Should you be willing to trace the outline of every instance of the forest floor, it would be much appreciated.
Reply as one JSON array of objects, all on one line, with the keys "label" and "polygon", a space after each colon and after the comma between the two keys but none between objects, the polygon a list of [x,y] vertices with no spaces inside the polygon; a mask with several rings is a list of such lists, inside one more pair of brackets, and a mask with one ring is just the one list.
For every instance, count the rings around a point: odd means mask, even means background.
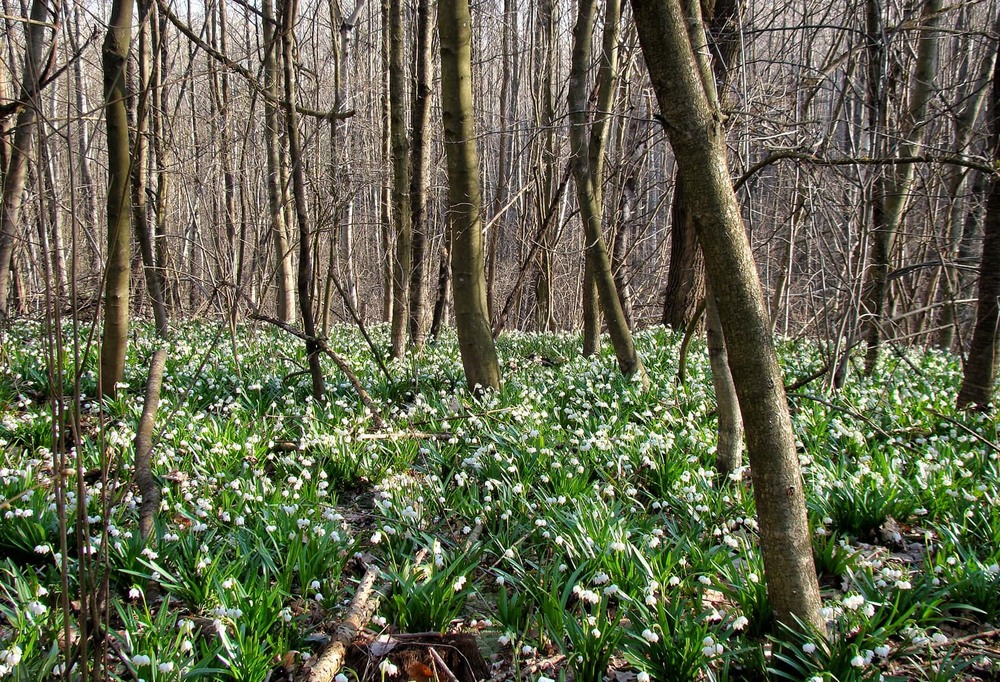
[{"label": "forest floor", "polygon": [[[351,642],[337,680],[459,680],[762,680],[1000,680],[1000,440],[995,416],[954,412],[959,360],[942,354],[890,348],[871,379],[852,372],[846,387],[832,393],[820,377],[790,394],[829,632],[804,635],[772,625],[747,468],[721,481],[713,471],[716,420],[705,346],[692,345],[683,385],[677,382],[680,339],[661,330],[641,332],[636,340],[654,383],[647,392],[619,377],[611,353],[582,359],[576,335],[504,334],[498,341],[504,388],[477,400],[467,393],[453,336],[384,370],[358,332],[337,328],[329,343],[356,371],[384,425],[380,430],[347,379],[327,360],[327,402],[312,402],[301,341],[266,326],[229,329],[202,322],[180,326],[170,341],[151,462],[163,496],[152,537],[143,543],[138,530],[140,499],[133,483],[134,441],[155,337],[142,327],[131,342],[126,382],[114,400],[96,400],[96,352],[62,331],[63,358],[55,362],[52,330],[26,322],[4,332],[0,395],[0,679],[42,680],[64,672],[72,680],[87,666],[122,680],[228,679],[257,681],[307,678],[354,605],[364,628]],[[825,363],[818,345],[789,339],[779,349],[787,384],[811,375]],[[372,329],[376,349],[387,348],[387,329]],[[355,599],[362,581],[373,586],[372,599]]]}]

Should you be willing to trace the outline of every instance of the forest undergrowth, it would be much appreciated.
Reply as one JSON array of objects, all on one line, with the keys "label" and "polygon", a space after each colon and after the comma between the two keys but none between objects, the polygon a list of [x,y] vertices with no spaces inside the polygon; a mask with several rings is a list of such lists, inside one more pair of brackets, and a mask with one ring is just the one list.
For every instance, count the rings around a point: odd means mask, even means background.
[{"label": "forest undergrowth", "polygon": [[[340,623],[364,573],[375,569],[378,605],[336,680],[447,680],[449,650],[470,657],[456,642],[474,642],[482,664],[452,665],[458,678],[602,681],[764,680],[1000,679],[1000,452],[996,416],[955,412],[959,359],[939,353],[896,349],[870,379],[854,371],[844,389],[829,393],[821,377],[790,393],[829,633],[802,634],[773,625],[766,589],[747,467],[722,480],[713,472],[716,417],[704,344],[691,347],[684,386],[676,382],[681,338],[660,330],[639,333],[636,341],[653,382],[648,392],[620,378],[610,353],[582,359],[575,334],[504,334],[498,341],[504,388],[475,400],[466,390],[455,338],[447,337],[383,371],[358,332],[339,327],[328,343],[352,365],[386,425],[378,431],[351,384],[326,359],[328,402],[312,402],[301,342],[267,326],[228,328],[200,321],[177,328],[169,344],[151,462],[163,497],[151,537],[144,543],[138,530],[140,498],[133,483],[134,443],[150,358],[158,343],[149,328],[138,331],[130,345],[127,380],[113,400],[97,400],[95,351],[64,329],[61,361],[55,363],[51,329],[23,322],[4,332],[0,374],[0,679],[76,678],[85,666],[119,680],[220,679],[270,681],[304,678]],[[812,374],[825,363],[820,345],[788,339],[779,348],[787,385]],[[376,348],[388,347],[388,330],[371,329]]]}]

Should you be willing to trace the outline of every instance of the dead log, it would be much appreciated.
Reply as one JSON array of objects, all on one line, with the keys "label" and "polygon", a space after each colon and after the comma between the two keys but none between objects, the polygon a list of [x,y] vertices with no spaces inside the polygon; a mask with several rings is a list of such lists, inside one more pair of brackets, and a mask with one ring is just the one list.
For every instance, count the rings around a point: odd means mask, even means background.
[{"label": "dead log", "polygon": [[343,665],[348,646],[357,638],[359,633],[373,615],[377,601],[374,588],[379,571],[373,566],[369,566],[366,571],[350,604],[344,619],[335,629],[331,642],[308,672],[307,682],[331,682]]}]

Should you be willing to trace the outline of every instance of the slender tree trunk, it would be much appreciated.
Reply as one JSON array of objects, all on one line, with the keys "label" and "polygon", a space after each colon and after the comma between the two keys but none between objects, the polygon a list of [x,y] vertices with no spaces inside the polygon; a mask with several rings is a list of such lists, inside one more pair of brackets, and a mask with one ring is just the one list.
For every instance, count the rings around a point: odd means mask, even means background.
[{"label": "slender tree trunk", "polygon": [[128,339],[131,247],[131,188],[130,175],[131,155],[125,86],[126,69],[132,32],[132,0],[113,0],[108,29],[102,52],[108,156],[107,239],[105,285],[104,318],[100,365],[100,378],[103,396],[115,396],[118,382],[123,380]]},{"label": "slender tree trunk", "polygon": [[395,240],[395,256],[393,260],[393,310],[391,332],[392,354],[393,358],[401,358],[405,350],[408,325],[408,287],[411,274],[411,216],[409,199],[410,171],[409,142],[405,123],[406,99],[405,36],[402,0],[382,0],[388,4],[389,30],[389,135],[391,143],[392,190],[393,221]]},{"label": "slender tree trunk", "polygon": [[152,53],[150,24],[149,17],[152,7],[152,0],[139,0],[138,5],[140,13],[138,51],[138,82],[139,94],[136,112],[134,144],[132,154],[132,219],[137,242],[140,248],[144,276],[158,334],[162,338],[166,338],[168,331],[168,321],[163,294],[162,272],[155,260],[153,241],[154,224],[152,220],[153,215],[146,203],[149,162],[149,143],[151,100],[153,96],[152,63],[155,58]]},{"label": "slender tree trunk", "polygon": [[724,126],[714,93],[714,84],[699,66],[686,26],[689,21],[678,0],[632,0],[641,46],[683,181],[690,190],[686,195],[705,258],[707,275],[713,285],[746,433],[769,595],[778,620],[796,628],[795,618],[820,630],[825,625],[818,611],[821,605],[794,434],[761,288],[729,174]]},{"label": "slender tree trunk", "polygon": [[441,100],[449,189],[449,206],[448,215],[452,237],[451,256],[457,331],[461,355],[468,385],[472,391],[500,387],[500,371],[488,316],[482,234],[481,195],[472,90],[471,41],[472,31],[468,0],[440,0],[438,24],[441,56]]},{"label": "slender tree trunk", "polygon": [[429,0],[417,0],[417,39],[414,56],[415,66],[415,88],[411,115],[412,153],[412,173],[410,181],[410,203],[412,220],[411,241],[411,258],[412,266],[409,285],[409,328],[410,344],[419,350],[424,344],[427,308],[425,283],[426,247],[428,232],[427,196],[430,159],[429,128],[432,87],[432,28],[431,5]]},{"label": "slender tree trunk", "polygon": [[[20,226],[20,214],[28,173],[28,163],[32,153],[37,115],[37,111],[41,109],[41,101],[39,92],[45,32],[49,17],[47,0],[32,0],[29,21],[25,23],[26,42],[20,96],[24,104],[17,116],[14,132],[14,140],[10,150],[8,162],[3,177],[2,205],[0,205],[0,318],[7,316],[8,282],[10,278],[11,261]],[[59,16],[57,5],[55,16]]]},{"label": "slender tree trunk", "polygon": [[313,398],[318,402],[322,400],[324,392],[324,378],[320,358],[321,349],[316,333],[312,302],[312,286],[313,270],[310,233],[300,135],[298,126],[296,65],[294,59],[294,27],[297,14],[297,0],[287,0],[281,27],[282,60],[284,72],[285,116],[295,213],[299,236],[298,253],[297,291],[299,302],[299,312],[306,337],[305,346],[312,383]]},{"label": "slender tree trunk", "polygon": [[612,104],[617,65],[618,26],[621,8],[619,0],[610,0],[607,5],[598,86],[597,107],[591,126],[589,142],[587,138],[587,96],[586,77],[592,54],[592,37],[597,4],[596,0],[580,0],[579,13],[575,30],[568,99],[571,149],[578,197],[585,233],[587,250],[601,305],[621,372],[628,377],[635,377],[645,385],[648,381],[641,359],[636,351],[619,299],[603,234],[603,212],[602,187],[604,146],[607,134],[607,118]]},{"label": "slender tree trunk", "polygon": [[[871,262],[868,271],[863,309],[867,317],[867,347],[865,370],[869,375],[873,372],[878,358],[884,323],[884,310],[888,293],[888,278],[891,255],[909,198],[915,175],[914,164],[898,164],[892,177],[886,184],[881,221],[874,226],[872,237]],[[922,30],[918,45],[917,58],[904,131],[905,139],[898,154],[904,158],[918,155],[922,149],[923,125],[929,102],[934,93],[933,83],[937,57],[938,37],[936,29],[940,20],[942,0],[927,0],[922,11]]]},{"label": "slender tree trunk", "polygon": [[729,366],[724,334],[714,295],[710,286],[707,286],[705,303],[706,325],[706,336],[713,383],[717,399],[718,437],[716,447],[716,470],[722,480],[742,465],[743,428],[735,386]]},{"label": "slender tree trunk", "polygon": [[262,0],[264,88],[272,96],[264,101],[264,129],[267,170],[267,186],[270,223],[270,234],[275,254],[275,261],[277,288],[276,300],[277,316],[283,323],[292,324],[295,320],[295,272],[287,225],[285,220],[284,191],[280,166],[282,162],[279,114],[273,101],[278,99],[280,74],[277,68],[278,43],[275,33],[274,9],[272,0]]},{"label": "slender tree trunk", "polygon": [[[957,409],[973,408],[985,411],[992,399],[1000,355],[1000,278],[1000,182],[995,176],[991,179],[985,215],[983,249],[979,275],[977,313],[973,336],[957,401]],[[995,164],[1000,163],[1000,59],[994,65],[989,125],[991,134],[992,158]]]},{"label": "slender tree trunk", "polygon": [[675,185],[671,208],[671,242],[663,316],[663,325],[677,331],[684,331],[694,317],[704,295],[705,282],[703,258],[691,217],[685,207],[683,185],[678,174]]},{"label": "slender tree trunk", "polygon": [[450,272],[451,233],[447,232],[443,238],[443,244],[440,250],[435,302],[429,334],[431,339],[437,339],[445,322],[449,295]]},{"label": "slender tree trunk", "polygon": [[[555,111],[556,101],[554,93],[556,36],[557,17],[555,0],[537,0],[537,34],[536,60],[543,65],[540,81],[540,113],[537,117],[538,125],[543,129],[538,178],[538,189],[535,203],[537,219],[540,226],[544,225],[556,192],[556,169],[558,161],[558,143],[555,133]],[[552,269],[551,254],[558,231],[550,228],[541,232],[541,243],[538,250],[538,261],[535,285],[536,313],[536,329],[540,331],[554,330],[555,322],[552,310]]]},{"label": "slender tree trunk", "polygon": [[582,315],[582,356],[587,357],[592,357],[600,351],[601,330],[601,314],[599,294],[595,277],[593,259],[588,250],[585,254],[584,269],[582,283],[582,302],[583,306]]}]

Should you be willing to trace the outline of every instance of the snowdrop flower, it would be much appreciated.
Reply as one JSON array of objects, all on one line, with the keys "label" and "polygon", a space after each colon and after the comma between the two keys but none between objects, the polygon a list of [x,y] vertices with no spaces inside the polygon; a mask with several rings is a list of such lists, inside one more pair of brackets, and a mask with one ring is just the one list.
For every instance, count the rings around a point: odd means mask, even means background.
[{"label": "snowdrop flower", "polygon": [[42,616],[49,608],[37,601],[32,601],[27,604],[26,608],[32,617]]},{"label": "snowdrop flower", "polygon": [[149,656],[141,654],[137,654],[132,656],[132,663],[137,666],[142,666],[151,664],[151,659]]},{"label": "snowdrop flower", "polygon": [[716,643],[712,637],[710,636],[704,638],[702,645],[702,652],[706,657],[711,658],[722,654],[724,648],[721,643]]},{"label": "snowdrop flower", "polygon": [[740,631],[746,628],[749,623],[749,619],[745,616],[740,616],[733,622],[732,626],[734,630]]},{"label": "snowdrop flower", "polygon": [[865,599],[862,595],[856,594],[848,597],[843,600],[843,607],[854,612],[861,607],[865,602]]},{"label": "snowdrop flower", "polygon": [[855,655],[850,662],[853,667],[861,668],[866,665],[864,658],[860,655]]},{"label": "snowdrop flower", "polygon": [[390,659],[386,658],[379,664],[379,669],[383,676],[391,676],[395,675],[398,671],[398,667],[392,663]]},{"label": "snowdrop flower", "polygon": [[186,654],[191,652],[193,648],[193,644],[190,640],[186,639],[181,642],[180,649],[181,652]]},{"label": "snowdrop flower", "polygon": [[168,673],[173,670],[174,666],[174,662],[163,662],[158,665],[158,670],[162,673]]},{"label": "snowdrop flower", "polygon": [[647,594],[644,601],[647,606],[654,606],[658,603],[655,594],[649,593],[651,594]]},{"label": "snowdrop flower", "polygon": [[648,628],[643,631],[641,636],[649,643],[655,643],[659,641],[659,637],[657,633]]},{"label": "snowdrop flower", "polygon": [[937,632],[932,635],[931,639],[933,643],[938,645],[942,645],[948,642],[948,638],[943,633]]},{"label": "snowdrop flower", "polygon": [[137,587],[133,586],[129,591],[129,599],[139,599],[142,595],[141,590]]},{"label": "snowdrop flower", "polygon": [[636,682],[650,682],[651,679],[649,674],[645,671],[640,671],[637,675]]},{"label": "snowdrop flower", "polygon": [[812,642],[808,642],[803,644],[802,648],[803,652],[810,655],[814,653],[816,649],[816,645]]},{"label": "snowdrop flower", "polygon": [[453,586],[454,592],[458,592],[462,590],[467,581],[466,576],[460,576],[455,582]]},{"label": "snowdrop flower", "polygon": [[698,577],[698,581],[702,584],[708,586],[706,585],[711,585],[711,578],[707,576],[703,575]]},{"label": "snowdrop flower", "polygon": [[349,682],[349,678],[345,675],[343,673],[339,673],[334,677],[334,682]]}]

